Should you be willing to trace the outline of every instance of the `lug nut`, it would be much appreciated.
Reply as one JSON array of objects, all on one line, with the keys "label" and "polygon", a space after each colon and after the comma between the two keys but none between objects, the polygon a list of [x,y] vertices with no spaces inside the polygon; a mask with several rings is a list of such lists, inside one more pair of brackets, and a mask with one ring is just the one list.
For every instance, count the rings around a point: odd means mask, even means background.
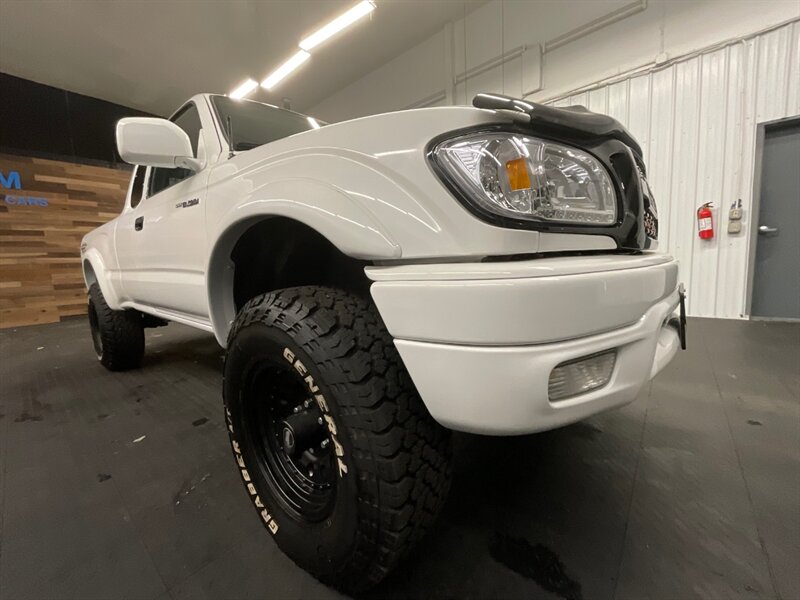
[{"label": "lug nut", "polygon": [[320,416],[317,420],[318,424],[322,425],[324,423],[324,419],[321,417]]},{"label": "lug nut", "polygon": [[330,444],[330,440],[328,439],[326,439],[322,441],[320,447],[323,449],[327,448]]}]

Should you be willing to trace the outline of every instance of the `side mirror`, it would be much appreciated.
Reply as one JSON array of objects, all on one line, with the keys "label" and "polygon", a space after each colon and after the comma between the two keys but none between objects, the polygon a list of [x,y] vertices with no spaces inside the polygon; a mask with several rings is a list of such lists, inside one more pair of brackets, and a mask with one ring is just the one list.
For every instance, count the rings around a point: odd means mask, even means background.
[{"label": "side mirror", "polygon": [[164,118],[122,118],[116,125],[116,141],[119,154],[125,162],[136,165],[167,168],[181,167],[198,172],[203,166],[193,155],[191,143],[187,134],[174,123]]}]

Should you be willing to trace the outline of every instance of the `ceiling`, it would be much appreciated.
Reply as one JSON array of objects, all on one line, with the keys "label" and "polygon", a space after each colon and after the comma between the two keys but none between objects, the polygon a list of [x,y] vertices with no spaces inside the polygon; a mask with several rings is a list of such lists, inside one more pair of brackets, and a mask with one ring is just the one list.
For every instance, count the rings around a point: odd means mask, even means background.
[{"label": "ceiling", "polygon": [[[299,40],[355,4],[357,0],[161,0],[61,0],[10,0],[0,2],[0,71],[160,115],[168,115],[188,97],[199,92],[227,93],[250,76],[259,81],[296,51]],[[275,102],[290,98],[294,109],[303,111],[438,31],[449,21],[454,21],[483,4],[485,0],[376,0],[377,9],[369,16],[313,51],[311,59],[270,93],[260,89],[252,98]]]}]

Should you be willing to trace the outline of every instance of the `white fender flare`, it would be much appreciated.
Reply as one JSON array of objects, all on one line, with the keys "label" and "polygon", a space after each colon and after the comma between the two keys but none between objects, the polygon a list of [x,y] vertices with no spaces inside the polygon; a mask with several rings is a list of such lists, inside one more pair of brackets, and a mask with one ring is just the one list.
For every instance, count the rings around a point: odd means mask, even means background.
[{"label": "white fender flare", "polygon": [[113,309],[118,310],[120,307],[120,299],[110,280],[105,264],[99,251],[94,248],[90,248],[83,253],[82,258],[82,269],[87,289],[95,282],[98,284],[107,304]]},{"label": "white fender flare", "polygon": [[232,250],[243,233],[257,222],[273,217],[286,217],[302,223],[322,235],[344,254],[354,258],[380,260],[401,258],[401,248],[391,237],[386,229],[367,208],[343,190],[311,180],[303,179],[290,179],[271,183],[258,188],[223,216],[211,237],[217,241],[211,250],[206,271],[210,317],[218,342],[225,347],[229,329],[236,312],[233,295],[233,264],[230,257]]}]

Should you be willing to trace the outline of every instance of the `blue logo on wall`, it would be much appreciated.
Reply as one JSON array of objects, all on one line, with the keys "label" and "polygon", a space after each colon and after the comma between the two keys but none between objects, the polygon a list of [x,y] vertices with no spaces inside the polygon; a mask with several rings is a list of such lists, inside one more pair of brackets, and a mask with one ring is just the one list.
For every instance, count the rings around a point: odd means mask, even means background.
[{"label": "blue logo on wall", "polygon": [[[39,197],[12,195],[6,194],[4,199],[5,204],[9,205],[26,206],[33,206],[46,207],[50,204],[47,199]],[[9,171],[7,176],[4,172],[0,171],[0,187],[6,190],[22,190],[20,174],[16,171]]]},{"label": "blue logo on wall", "polygon": [[0,186],[6,189],[21,189],[21,180],[18,172],[14,171],[10,171],[7,177],[0,170]]}]

